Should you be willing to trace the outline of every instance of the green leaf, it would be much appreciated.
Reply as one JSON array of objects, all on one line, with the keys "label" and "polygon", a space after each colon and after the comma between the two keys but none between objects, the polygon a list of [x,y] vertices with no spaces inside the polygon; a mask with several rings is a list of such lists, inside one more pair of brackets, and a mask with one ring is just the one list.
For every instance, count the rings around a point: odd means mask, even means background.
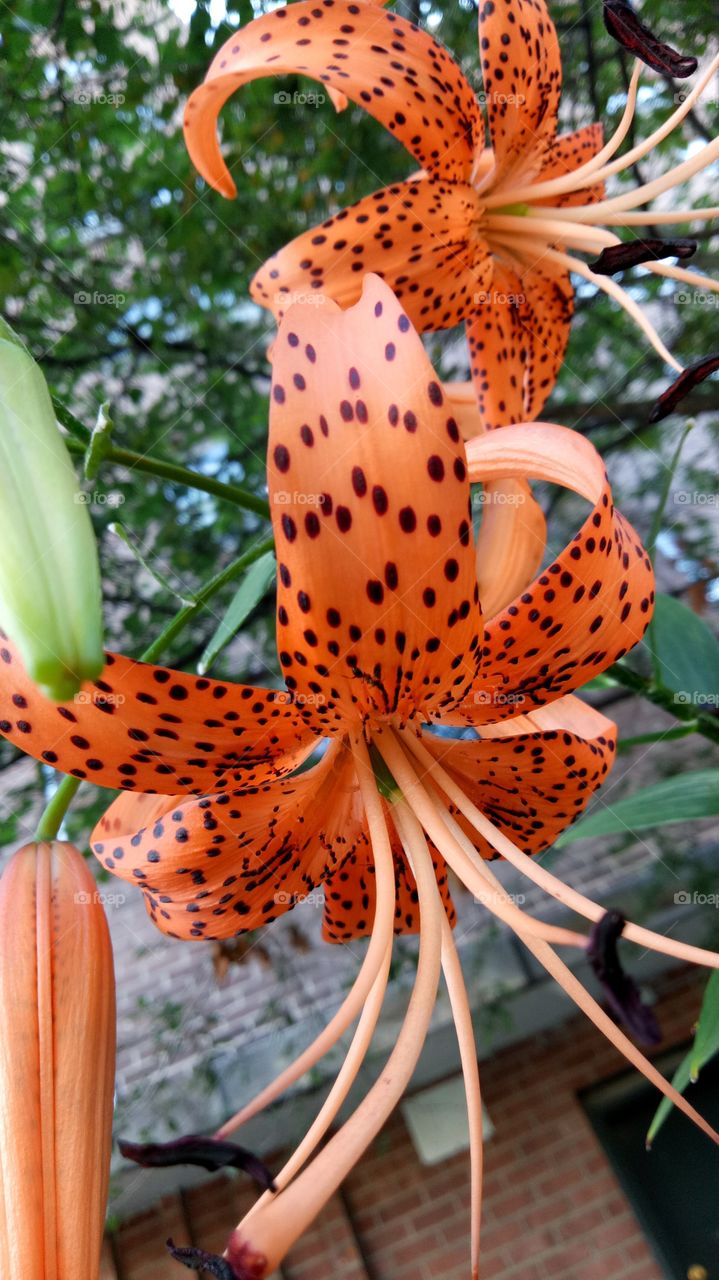
[{"label": "green leaf", "polygon": [[702,1068],[719,1050],[719,971],[714,971],[710,977],[705,991],[690,1062],[691,1081],[696,1081]]},{"label": "green leaf", "polygon": [[204,675],[224,647],[232,640],[246,620],[265,595],[276,574],[276,562],[274,552],[269,551],[254,562],[243,579],[214,634],[208,643],[197,665],[198,674]]},{"label": "green leaf", "polygon": [[577,840],[591,837],[620,834],[668,824],[719,815],[719,769],[710,769],[681,775],[641,789],[611,804],[604,803],[583,820],[567,830],[556,843],[555,847],[562,847]]},{"label": "green leaf", "polygon": [[[695,1083],[701,1070],[719,1051],[719,971],[714,971],[709,979],[704,995],[693,1046],[681,1061],[674,1075],[672,1083],[677,1090],[683,1094],[691,1081]],[[673,1108],[671,1101],[665,1097],[660,1102],[647,1135],[647,1146],[651,1145],[660,1129]]]},{"label": "green leaf", "polygon": [[677,702],[714,706],[717,702],[717,681],[719,670],[719,641],[703,619],[680,601],[660,593],[657,597],[652,624],[652,636],[658,681],[665,687],[675,692]]}]

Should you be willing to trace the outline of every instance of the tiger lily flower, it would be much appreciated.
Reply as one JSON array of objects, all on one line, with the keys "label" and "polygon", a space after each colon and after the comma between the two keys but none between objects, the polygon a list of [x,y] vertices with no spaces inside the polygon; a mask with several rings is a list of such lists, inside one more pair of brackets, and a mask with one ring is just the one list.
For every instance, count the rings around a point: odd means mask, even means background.
[{"label": "tiger lily flower", "polygon": [[[719,209],[677,206],[648,214],[645,204],[678,188],[719,158],[717,138],[656,179],[606,198],[605,182],[654,150],[688,115],[719,64],[717,57],[665,123],[615,160],[633,121],[641,63],[636,62],[623,117],[612,139],[602,146],[602,127],[596,123],[564,136],[556,134],[562,74],[558,37],[543,0],[479,0],[479,40],[489,138],[475,93],[451,54],[426,32],[368,0],[298,0],[250,22],[225,43],[186,105],[185,135],[189,153],[200,174],[225,197],[234,196],[235,187],[217,142],[217,118],[224,103],[240,86],[258,78],[293,73],[310,76],[367,110],[403,143],[422,170],[341,210],[287,244],[261,267],[250,284],[253,298],[280,318],[291,300],[316,292],[349,307],[359,296],[364,272],[375,271],[391,285],[418,331],[438,330],[466,322],[471,370],[485,424],[489,427],[536,417],[554,386],[567,343],[573,308],[572,274],[592,282],[626,309],[664,360],[681,375],[682,369],[637,303],[612,279],[597,272],[578,254],[595,256],[621,243],[612,227],[629,229],[692,222],[714,217]],[[656,259],[675,253],[671,241],[644,263],[647,270],[704,289],[719,289],[712,279]]]},{"label": "tiger lily flower", "polygon": [[0,1273],[4,1277],[31,1276],[36,1280],[98,1280],[109,1176],[114,1077],[115,1019],[112,951],[105,916],[90,869],[79,851],[65,842],[29,844],[12,857],[0,880],[0,1250]]},{"label": "tiger lily flower", "polygon": [[[473,1186],[472,1259],[477,1272],[481,1167],[479,1086],[469,1007],[453,942],[448,867],[489,911],[511,928],[622,1052],[711,1133],[584,990],[556,953],[556,944],[596,948],[596,939],[529,917],[512,902],[490,870],[489,860],[501,855],[594,924],[604,918],[602,908],[557,880],[528,856],[544,849],[579,814],[612,765],[616,727],[571,692],[622,655],[641,637],[651,617],[654,573],[637,535],[614,508],[603,464],[589,442],[566,428],[534,423],[485,433],[463,446],[457,420],[408,316],[385,283],[369,274],[359,303],[343,312],[336,304],[293,306],[279,327],[271,396],[268,483],[278,554],[277,638],[284,690],[235,686],[111,656],[98,688],[114,711],[106,716],[94,693],[73,708],[55,708],[34,689],[10,650],[0,672],[0,730],[63,769],[123,789],[92,834],[93,849],[105,868],[140,887],[153,922],[172,937],[218,939],[269,923],[322,883],[325,901],[324,936],[331,942],[370,937],[354,987],[317,1041],[216,1135],[221,1139],[311,1067],[359,1017],[354,1039],[330,1095],[305,1138],[212,1267],[211,1274],[244,1280],[269,1275],[377,1133],[413,1073],[431,1017],[440,971],[444,971],[459,1036],[470,1117]],[[526,482],[533,477],[567,486],[585,497],[591,509],[577,536],[524,591],[488,618],[481,611],[470,504],[470,483]],[[361,1067],[381,1009],[390,967],[393,931],[421,936],[416,981],[407,1015],[381,1080],[318,1155],[314,1155]],[[719,957],[628,923],[623,935],[640,944],[716,967]],[[475,740],[439,737],[432,725],[473,727]],[[190,1266],[209,1270],[207,1254],[180,1247],[175,1255]],[[18,733],[14,700],[20,695],[25,728]]]}]

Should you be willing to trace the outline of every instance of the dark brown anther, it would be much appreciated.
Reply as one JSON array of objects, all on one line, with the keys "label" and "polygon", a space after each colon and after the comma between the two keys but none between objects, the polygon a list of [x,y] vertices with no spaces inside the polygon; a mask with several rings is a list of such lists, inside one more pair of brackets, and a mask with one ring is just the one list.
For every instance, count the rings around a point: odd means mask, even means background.
[{"label": "dark brown anther", "polygon": [[193,1271],[204,1272],[218,1280],[243,1280],[228,1261],[220,1256],[195,1247],[187,1246],[175,1246],[172,1239],[167,1239],[166,1246],[173,1259]]},{"label": "dark brown anther", "polygon": [[606,913],[591,929],[587,955],[592,968],[604,991],[608,1005],[617,1020],[624,1024],[638,1042],[648,1046],[657,1045],[661,1040],[661,1031],[652,1009],[643,1002],[637,984],[623,969],[618,953],[617,944],[627,922],[619,912],[611,911]]},{"label": "dark brown anther", "polygon": [[628,0],[604,0],[603,10],[605,27],[609,33],[625,49],[652,69],[673,78],[682,79],[692,75],[697,69],[698,61],[695,57],[682,55],[658,39],[640,19]]},{"label": "dark brown anther", "polygon": [[588,264],[590,269],[596,274],[610,276],[643,263],[670,258],[685,260],[693,256],[697,248],[697,242],[687,238],[666,239],[658,238],[638,238],[603,249],[597,261]]},{"label": "dark brown anther", "polygon": [[238,1168],[249,1174],[262,1189],[274,1191],[275,1186],[271,1173],[260,1159],[239,1145],[226,1141],[198,1135],[186,1135],[178,1139],[164,1143],[137,1144],[120,1139],[118,1143],[122,1155],[144,1167],[170,1167],[176,1165],[196,1165],[212,1173],[228,1166]]},{"label": "dark brown anther", "polygon": [[672,413],[681,400],[695,387],[719,369],[719,353],[714,353],[687,367],[659,398],[649,414],[649,422],[654,423],[660,421]]}]

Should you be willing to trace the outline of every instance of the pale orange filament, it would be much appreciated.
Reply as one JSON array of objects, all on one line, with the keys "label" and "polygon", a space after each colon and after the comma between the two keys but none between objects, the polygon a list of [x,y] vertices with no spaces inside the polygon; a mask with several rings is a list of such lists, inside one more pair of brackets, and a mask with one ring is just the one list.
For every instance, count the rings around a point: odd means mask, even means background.
[{"label": "pale orange filament", "polygon": [[221,1126],[214,1137],[225,1138],[264,1109],[315,1065],[338,1041],[363,1010],[371,992],[384,988],[391,949],[394,922],[395,884],[393,862],[381,801],[376,788],[364,740],[360,739],[352,747],[374,855],[376,898],[375,915],[370,943],[358,975],[349,993],[329,1022],[311,1044],[271,1082]]},{"label": "pale orange filament", "polygon": [[[591,921],[598,922],[605,913],[603,908],[566,884],[542,866],[536,859],[525,854],[480,811],[441,765],[413,733],[406,731],[400,731],[405,744],[423,767],[423,772],[437,783],[441,789],[477,832],[508,862],[559,902]],[[639,925],[627,922],[622,935],[636,944],[686,962],[719,969],[719,953],[715,952],[660,935]]]},{"label": "pale orange filament", "polygon": [[435,1002],[441,967],[443,906],[439,895],[432,861],[426,849],[416,849],[414,871],[418,894],[421,923],[420,944],[416,978],[406,1015],[393,1050],[382,1073],[353,1114],[309,1165],[278,1195],[271,1198],[263,1197],[241,1222],[228,1249],[247,1243],[255,1253],[265,1257],[268,1274],[277,1266],[290,1247],[310,1224],[373,1140],[402,1096],[416,1066],[429,1026]]},{"label": "pale orange filament", "polygon": [[[459,1046],[467,1106],[470,1147],[470,1259],[472,1280],[476,1280],[479,1274],[480,1236],[483,1174],[483,1118],[479,1072],[471,1011],[460,963],[449,922],[443,913],[442,928],[442,967],[449,998]],[[410,809],[398,807],[394,812],[395,825],[411,866],[415,861],[412,850],[418,840],[425,841],[422,829]]]},{"label": "pale orange filament", "polygon": [[[545,940],[537,938],[533,933],[517,930],[517,935],[568,995],[625,1057],[679,1109],[715,1142],[719,1145],[719,1135],[659,1072],[601,1008],[557,955]],[[507,894],[487,863],[479,857],[468,838],[449,813],[436,811],[436,820],[431,819],[433,842],[442,856],[456,870],[455,848],[461,846],[469,859],[474,854],[478,874],[493,891],[486,898],[491,911]],[[429,812],[434,806],[398,739],[394,737],[394,747],[389,747],[383,741],[382,752],[408,803],[424,827],[428,827]]]}]

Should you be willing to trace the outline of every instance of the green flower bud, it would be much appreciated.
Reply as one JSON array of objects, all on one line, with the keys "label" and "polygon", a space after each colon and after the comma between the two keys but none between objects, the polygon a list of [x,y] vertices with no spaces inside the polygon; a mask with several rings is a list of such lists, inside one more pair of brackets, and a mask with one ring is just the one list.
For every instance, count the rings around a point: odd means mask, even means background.
[{"label": "green flower bud", "polygon": [[59,701],[70,699],[85,680],[96,678],[103,669],[101,590],[96,544],[89,514],[55,418],[48,389],[42,371],[10,328],[2,323],[0,335],[0,624],[18,647],[29,675],[45,694]]}]

